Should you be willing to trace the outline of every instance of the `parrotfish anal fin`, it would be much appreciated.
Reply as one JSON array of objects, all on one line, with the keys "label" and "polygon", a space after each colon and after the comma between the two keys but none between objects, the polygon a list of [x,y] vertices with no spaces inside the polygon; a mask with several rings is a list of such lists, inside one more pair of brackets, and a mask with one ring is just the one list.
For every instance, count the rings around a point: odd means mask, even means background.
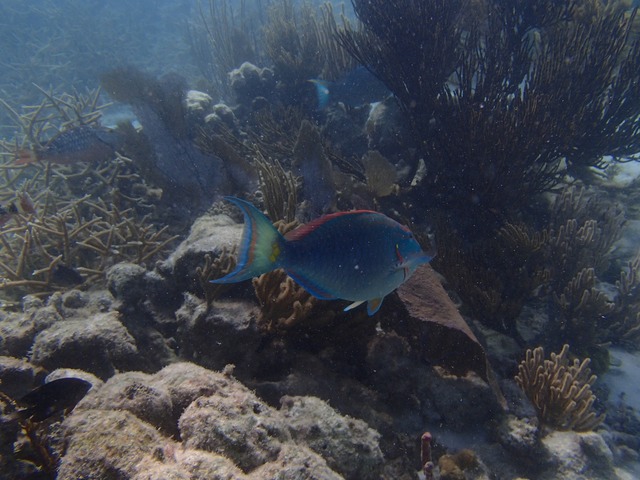
[{"label": "parrotfish anal fin", "polygon": [[300,240],[324,224],[335,220],[341,218],[354,215],[367,214],[377,214],[377,212],[366,210],[354,210],[350,211],[338,212],[330,214],[324,215],[289,232],[285,236],[286,240],[291,241]]},{"label": "parrotfish anal fin", "polygon": [[338,298],[333,295],[313,282],[303,275],[297,273],[288,269],[287,268],[286,272],[293,280],[305,289],[309,293],[313,296],[319,299],[326,300],[332,300]]},{"label": "parrotfish anal fin", "polygon": [[[367,301],[367,311],[369,316],[374,315],[380,308],[382,304],[384,298],[378,298],[372,299]],[[345,312],[349,311],[366,302],[363,300],[361,301],[356,301],[344,308]]]},{"label": "parrotfish anal fin", "polygon": [[284,247],[284,239],[266,216],[249,202],[233,197],[224,197],[241,209],[244,215],[244,228],[242,236],[236,269],[222,278],[211,280],[211,283],[233,283],[243,281],[273,270],[279,266],[278,259]]},{"label": "parrotfish anal fin", "polygon": [[357,307],[365,302],[364,300],[362,301],[357,301],[352,303],[346,307],[345,307],[343,311],[347,312]]},{"label": "parrotfish anal fin", "polygon": [[369,316],[371,316],[375,314],[380,308],[382,304],[383,300],[383,298],[377,298],[375,299],[370,299],[367,304],[367,311]]}]

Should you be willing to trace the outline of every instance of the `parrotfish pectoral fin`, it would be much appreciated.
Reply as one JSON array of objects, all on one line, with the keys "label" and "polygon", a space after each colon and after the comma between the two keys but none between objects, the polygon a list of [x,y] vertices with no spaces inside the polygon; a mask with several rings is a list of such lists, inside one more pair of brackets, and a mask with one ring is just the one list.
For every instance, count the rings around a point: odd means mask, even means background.
[{"label": "parrotfish pectoral fin", "polygon": [[365,302],[366,301],[356,301],[349,305],[350,306],[345,307],[343,311],[347,312],[357,307]]},{"label": "parrotfish pectoral fin", "polygon": [[244,228],[240,245],[236,270],[221,278],[210,281],[212,283],[233,283],[246,280],[270,271],[279,267],[279,257],[284,247],[284,239],[267,217],[249,202],[233,197],[225,197],[225,199],[234,204],[242,210],[244,217]]}]

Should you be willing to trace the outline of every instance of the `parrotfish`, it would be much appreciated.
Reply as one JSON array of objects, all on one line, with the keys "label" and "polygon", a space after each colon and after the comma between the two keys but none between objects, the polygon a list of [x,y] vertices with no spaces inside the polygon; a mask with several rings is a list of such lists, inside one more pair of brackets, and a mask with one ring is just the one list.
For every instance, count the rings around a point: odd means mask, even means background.
[{"label": "parrotfish", "polygon": [[343,299],[353,302],[343,310],[348,311],[366,302],[368,314],[372,315],[378,311],[385,297],[408,279],[419,265],[429,262],[432,257],[423,251],[410,230],[385,215],[375,211],[361,210],[334,213],[322,216],[282,236],[266,216],[249,202],[233,197],[224,197],[242,210],[245,220],[236,269],[224,277],[211,281],[215,283],[235,283],[281,268],[310,294],[319,299]]},{"label": "parrotfish", "polygon": [[335,82],[319,79],[314,79],[308,80],[316,86],[316,94],[318,102],[318,109],[323,110],[330,103],[342,103],[347,106],[352,107],[356,107],[383,100],[390,95],[389,89],[364,66],[358,66],[342,78]]},{"label": "parrotfish", "polygon": [[124,142],[124,136],[119,132],[88,125],[81,125],[63,131],[51,139],[46,145],[41,148],[30,150],[19,150],[16,155],[15,165],[21,165],[33,163],[39,161],[67,164],[82,161],[89,162],[103,160],[114,154],[116,150],[120,148]]}]

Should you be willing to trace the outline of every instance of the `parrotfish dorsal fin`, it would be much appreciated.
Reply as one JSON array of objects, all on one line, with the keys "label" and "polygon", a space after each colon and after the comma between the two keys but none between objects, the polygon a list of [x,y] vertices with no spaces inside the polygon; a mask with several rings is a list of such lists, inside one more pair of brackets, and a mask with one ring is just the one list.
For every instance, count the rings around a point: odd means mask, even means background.
[{"label": "parrotfish dorsal fin", "polygon": [[284,239],[267,217],[249,202],[233,197],[224,197],[241,209],[244,215],[244,227],[240,247],[237,266],[235,270],[222,278],[211,280],[212,283],[236,283],[266,273],[279,267],[279,258],[284,248]]},{"label": "parrotfish dorsal fin", "polygon": [[353,211],[338,212],[324,215],[305,224],[287,233],[284,238],[288,241],[295,241],[303,238],[318,228],[322,225],[341,217],[363,214],[377,214],[378,212],[367,210],[351,210]]}]

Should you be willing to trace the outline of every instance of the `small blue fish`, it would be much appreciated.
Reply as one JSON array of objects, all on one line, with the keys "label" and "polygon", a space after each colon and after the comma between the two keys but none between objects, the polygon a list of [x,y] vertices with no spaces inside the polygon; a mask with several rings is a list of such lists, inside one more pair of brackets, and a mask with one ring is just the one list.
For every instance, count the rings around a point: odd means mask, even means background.
[{"label": "small blue fish", "polygon": [[345,299],[353,302],[345,312],[367,301],[367,310],[370,316],[378,311],[385,296],[402,284],[412,275],[418,266],[432,259],[423,251],[411,232],[405,227],[381,213],[362,210],[336,213],[323,216],[282,236],[265,215],[248,202],[234,197],[224,197],[242,210],[245,221],[236,270],[211,283],[230,283],[239,282],[281,268],[308,292],[319,299]]},{"label": "small blue fish", "polygon": [[340,102],[350,107],[356,107],[383,100],[390,95],[389,89],[364,66],[358,66],[342,78],[335,82],[319,79],[314,79],[308,80],[316,86],[316,94],[318,102],[318,109],[323,110],[330,103],[336,103]]}]

